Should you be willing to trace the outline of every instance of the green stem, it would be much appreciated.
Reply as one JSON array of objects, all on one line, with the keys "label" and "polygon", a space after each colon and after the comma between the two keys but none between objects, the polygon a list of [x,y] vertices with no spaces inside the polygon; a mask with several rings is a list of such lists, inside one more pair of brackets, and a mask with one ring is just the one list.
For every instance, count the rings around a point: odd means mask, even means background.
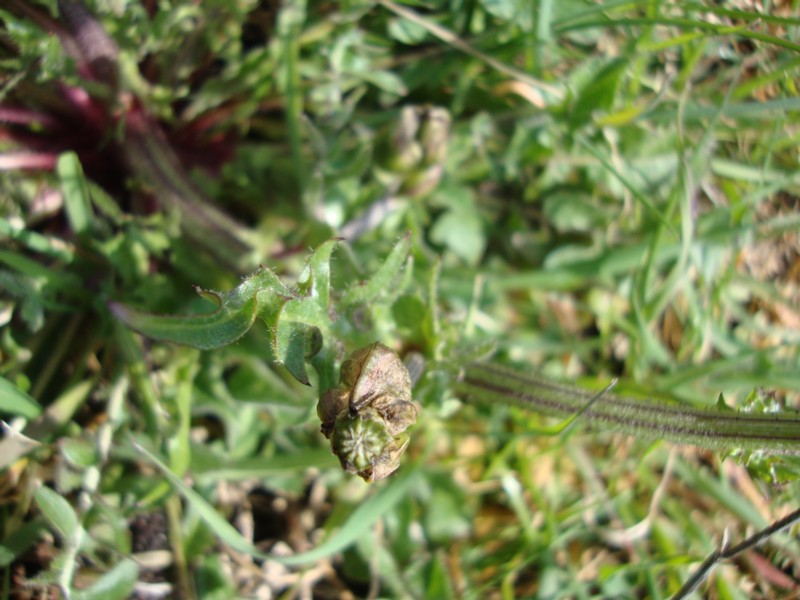
[{"label": "green stem", "polygon": [[[781,454],[800,454],[800,413],[749,413],[708,408],[698,408],[652,399],[635,399],[606,394],[594,402],[580,417],[593,428],[679,443],[724,450],[739,448],[768,451]],[[455,390],[469,400],[491,403],[501,402],[517,404],[551,416],[568,417],[582,410],[595,396],[594,392],[558,384],[526,373],[489,363],[472,363],[465,367],[455,385]]]},{"label": "green stem", "polygon": [[169,540],[174,559],[174,570],[178,592],[177,597],[184,598],[197,598],[192,579],[189,574],[189,567],[183,543],[185,537],[181,527],[182,517],[180,497],[173,495],[166,501],[165,508],[167,516]]},{"label": "green stem", "polygon": [[158,394],[149,375],[143,349],[138,339],[128,330],[122,326],[116,326],[115,330],[116,340],[134,388],[141,401],[141,409],[145,425],[145,429],[150,439],[155,440],[159,439],[159,432],[163,431],[165,424]]}]

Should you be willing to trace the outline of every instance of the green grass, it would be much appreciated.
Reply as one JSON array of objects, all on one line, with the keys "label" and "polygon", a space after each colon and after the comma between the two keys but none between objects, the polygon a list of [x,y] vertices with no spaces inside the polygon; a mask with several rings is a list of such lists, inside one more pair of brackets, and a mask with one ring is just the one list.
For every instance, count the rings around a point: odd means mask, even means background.
[{"label": "green grass", "polygon": [[[800,409],[798,264],[800,22],[797,2],[752,3],[606,2],[317,3],[87,1],[88,13],[70,2],[7,0],[0,4],[0,408],[4,419],[0,527],[3,598],[64,594],[76,598],[123,598],[165,590],[173,597],[270,597],[505,598],[669,598],[727,535],[731,546],[800,506],[797,457],[714,452],[573,427],[558,435],[542,435],[554,420],[499,402],[469,405],[456,395],[448,371],[493,350],[493,361],[597,390],[619,376],[618,391],[710,406],[722,399],[731,407]],[[422,410],[398,473],[370,485],[342,471],[319,430],[317,396],[337,381],[332,365],[376,339],[426,365],[413,393]],[[262,265],[287,285],[285,294],[258,300],[274,309],[272,325],[211,317],[233,344],[202,351],[141,336],[122,324],[120,309],[165,315],[211,314],[213,290],[230,291]],[[800,589],[797,525],[715,568],[692,598],[784,598]],[[321,354],[307,362],[293,342],[305,322],[317,325],[325,338]],[[327,259],[311,259],[313,278],[303,272],[310,253],[346,231],[348,239],[333,250],[328,286]]]}]

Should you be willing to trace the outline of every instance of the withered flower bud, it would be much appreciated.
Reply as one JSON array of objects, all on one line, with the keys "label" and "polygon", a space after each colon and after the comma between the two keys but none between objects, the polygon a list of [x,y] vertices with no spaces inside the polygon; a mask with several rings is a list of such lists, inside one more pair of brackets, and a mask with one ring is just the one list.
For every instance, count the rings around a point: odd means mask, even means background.
[{"label": "withered flower bud", "polygon": [[409,198],[421,198],[434,189],[441,178],[446,160],[451,117],[446,109],[433,106],[412,106],[405,106],[400,112],[398,120],[387,130],[378,135],[375,145],[375,175],[383,184]]},{"label": "withered flower bud", "polygon": [[446,109],[438,107],[428,107],[423,114],[421,121],[418,137],[422,146],[424,154],[424,165],[429,166],[443,163],[446,159],[449,133],[451,122],[450,114]]},{"label": "withered flower bud", "polygon": [[321,395],[317,408],[323,434],[331,440],[332,450],[346,471],[357,474],[368,482],[384,478],[397,469],[401,456],[410,441],[406,429],[416,421],[418,410],[411,397],[411,383],[408,371],[396,353],[383,344],[377,342],[354,352],[342,365],[339,385]]}]

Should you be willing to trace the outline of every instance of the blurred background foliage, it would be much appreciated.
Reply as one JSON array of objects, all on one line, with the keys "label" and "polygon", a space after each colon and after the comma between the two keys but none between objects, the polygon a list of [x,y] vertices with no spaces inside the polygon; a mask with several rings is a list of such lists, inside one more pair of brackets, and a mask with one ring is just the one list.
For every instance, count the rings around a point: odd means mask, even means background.
[{"label": "blurred background foliage", "polygon": [[[494,346],[497,360],[599,388],[618,375],[622,391],[711,404],[798,406],[798,172],[800,39],[797,2],[547,1],[479,0],[372,2],[87,0],[0,2],[0,394],[6,422],[1,493],[4,597],[164,597],[663,598],[673,594],[724,535],[736,541],[800,504],[797,483],[773,484],[790,460],[758,455],[724,459],[719,454],[606,434],[535,435],[543,420],[514,407],[461,405],[439,365],[455,366]],[[112,317],[109,301],[160,314],[199,314],[211,306],[191,286],[228,291],[263,264],[295,287],[310,252],[335,236],[346,237],[330,262],[334,305],[370,279],[407,233],[412,257],[399,279],[341,313],[327,347],[336,359],[376,339],[427,364],[413,392],[423,411],[399,475],[372,487],[340,471],[320,432],[315,407],[323,378],[306,388],[273,362],[266,328],[256,325],[234,345],[203,352],[141,338]],[[778,598],[799,590],[800,544],[789,532],[719,568],[696,597]],[[237,547],[228,522],[269,558]],[[284,558],[317,547],[323,550],[297,567]]]}]

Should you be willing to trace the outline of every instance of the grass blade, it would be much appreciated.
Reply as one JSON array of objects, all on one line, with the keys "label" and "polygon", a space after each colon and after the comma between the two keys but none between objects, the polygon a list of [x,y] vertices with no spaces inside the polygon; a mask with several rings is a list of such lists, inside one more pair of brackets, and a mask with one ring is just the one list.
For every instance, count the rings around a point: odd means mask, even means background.
[{"label": "grass blade", "polygon": [[417,470],[410,466],[400,475],[393,478],[375,494],[358,506],[341,528],[316,548],[305,553],[287,557],[268,554],[259,551],[247,540],[201,496],[178,477],[157,457],[135,441],[134,446],[145,458],[159,469],[219,538],[223,542],[237,551],[261,558],[274,560],[286,565],[299,565],[319,560],[347,548],[362,536],[368,533],[373,524],[396,505],[412,488],[416,480]]},{"label": "grass blade", "polygon": [[31,419],[35,418],[41,414],[42,409],[36,401],[5,378],[0,375],[0,411],[24,417],[27,419]]}]

